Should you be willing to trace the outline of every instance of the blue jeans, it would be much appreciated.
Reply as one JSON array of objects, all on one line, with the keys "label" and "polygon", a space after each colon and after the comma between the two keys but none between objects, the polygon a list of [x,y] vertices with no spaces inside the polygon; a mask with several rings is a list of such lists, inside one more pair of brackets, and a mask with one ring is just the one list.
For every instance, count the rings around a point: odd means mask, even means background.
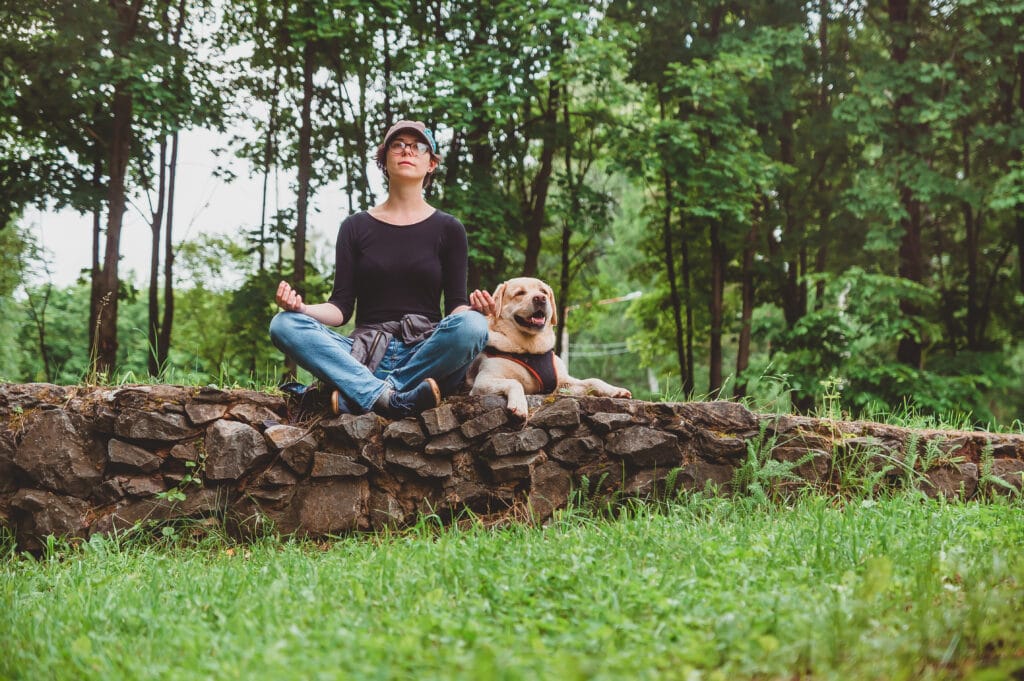
[{"label": "blue jeans", "polygon": [[455,392],[464,378],[469,365],[486,345],[488,336],[488,319],[477,311],[469,310],[443,318],[428,339],[416,344],[407,344],[396,338],[392,339],[382,360],[374,372],[351,356],[352,340],[335,332],[330,328],[305,314],[285,311],[279,312],[269,325],[272,343],[285,354],[322,381],[338,389],[356,411],[370,412],[378,397],[389,387],[400,392],[413,388],[428,377],[435,379],[444,396]]}]

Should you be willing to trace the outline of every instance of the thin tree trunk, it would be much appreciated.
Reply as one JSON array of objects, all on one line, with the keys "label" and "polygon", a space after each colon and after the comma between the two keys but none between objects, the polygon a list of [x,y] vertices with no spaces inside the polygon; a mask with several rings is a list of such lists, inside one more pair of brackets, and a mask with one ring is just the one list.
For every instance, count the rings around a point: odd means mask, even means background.
[{"label": "thin tree trunk", "polygon": [[709,302],[710,324],[709,374],[709,393],[712,398],[717,396],[722,386],[722,338],[724,295],[725,249],[721,239],[721,224],[716,220],[712,220],[710,227],[711,293]]},{"label": "thin tree trunk", "polygon": [[157,190],[158,194],[157,207],[151,216],[151,256],[148,295],[148,371],[151,376],[158,376],[160,369],[158,344],[159,340],[159,271],[162,228],[166,187],[166,178],[167,144],[166,137],[162,137],[159,146],[159,170]]},{"label": "thin tree trunk", "polygon": [[744,247],[741,277],[741,295],[742,299],[741,320],[741,327],[738,342],[736,366],[736,396],[741,397],[745,395],[747,382],[743,375],[749,366],[751,343],[751,335],[752,315],[754,304],[754,257],[759,231],[761,216],[756,216],[748,233]]},{"label": "thin tree trunk", "polygon": [[533,183],[531,194],[531,208],[526,225],[526,246],[524,255],[523,276],[533,277],[537,275],[539,254],[541,249],[541,233],[545,223],[546,202],[549,190],[557,141],[557,117],[559,105],[560,89],[557,84],[549,84],[548,101],[541,124],[543,144],[538,171]]},{"label": "thin tree trunk", "polygon": [[[967,279],[966,284],[967,290],[965,330],[966,334],[967,348],[971,350],[977,350],[982,339],[978,334],[979,329],[978,306],[978,266],[979,234],[977,221],[972,207],[969,201],[965,199],[962,203],[965,231],[965,256],[967,267]],[[961,157],[961,170],[964,182],[969,184],[971,175],[970,152],[967,129],[961,131],[962,152]]]},{"label": "thin tree trunk", "polygon": [[683,326],[681,314],[681,303],[675,269],[675,257],[673,252],[672,225],[671,219],[674,203],[673,185],[671,176],[667,170],[663,170],[663,175],[665,198],[665,209],[663,221],[663,257],[670,289],[670,304],[673,315],[674,325],[674,342],[680,374],[680,380],[685,389],[685,378],[687,374],[687,368],[683,342]]},{"label": "thin tree trunk", "polygon": [[686,323],[685,330],[685,359],[686,371],[683,378],[683,394],[687,398],[693,395],[695,388],[694,357],[694,308],[692,292],[692,271],[690,265],[688,240],[684,228],[680,235],[680,245],[682,270],[681,275],[684,294],[683,299]]},{"label": "thin tree trunk", "polygon": [[173,326],[174,312],[174,295],[173,278],[174,250],[173,246],[174,206],[176,183],[176,173],[179,143],[179,134],[176,130],[171,137],[171,152],[168,177],[167,208],[165,226],[164,287],[164,312],[157,343],[158,355],[158,361],[161,367],[165,366],[168,358]]},{"label": "thin tree trunk", "polygon": [[297,214],[295,240],[294,279],[292,286],[304,297],[306,293],[305,272],[307,218],[312,170],[311,144],[312,130],[311,110],[313,97],[314,46],[308,39],[303,48],[303,92],[301,106],[301,121],[298,142],[298,171]]},{"label": "thin tree trunk", "polygon": [[[95,331],[97,325],[99,308],[98,303],[100,297],[99,288],[101,266],[100,265],[100,246],[102,234],[102,214],[101,209],[98,205],[93,211],[92,240],[92,247],[90,273],[90,306],[88,335],[90,352],[96,347]],[[102,161],[98,158],[94,161],[93,172],[93,185],[98,195],[102,184]]]}]

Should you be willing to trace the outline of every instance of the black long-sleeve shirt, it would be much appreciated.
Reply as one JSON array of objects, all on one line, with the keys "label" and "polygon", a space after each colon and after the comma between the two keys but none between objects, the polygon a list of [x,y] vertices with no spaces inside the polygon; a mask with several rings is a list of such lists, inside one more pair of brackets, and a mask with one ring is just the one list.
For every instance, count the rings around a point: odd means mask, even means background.
[{"label": "black long-sleeve shirt", "polygon": [[435,322],[441,319],[441,298],[443,293],[445,315],[461,305],[468,305],[466,285],[468,248],[465,228],[454,216],[438,210],[423,221],[409,225],[398,226],[380,221],[364,211],[346,218],[340,227],[336,248],[336,267],[333,291],[329,301],[340,309],[347,322],[356,306],[356,325],[400,320],[405,314],[420,314]]}]

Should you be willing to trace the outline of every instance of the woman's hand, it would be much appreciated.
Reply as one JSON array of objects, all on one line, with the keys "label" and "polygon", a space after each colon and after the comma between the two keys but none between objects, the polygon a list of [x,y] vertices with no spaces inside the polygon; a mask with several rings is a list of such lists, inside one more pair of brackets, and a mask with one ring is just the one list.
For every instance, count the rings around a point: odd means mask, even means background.
[{"label": "woman's hand", "polygon": [[469,297],[471,304],[469,308],[489,317],[496,317],[497,311],[493,298],[488,291],[474,290]]},{"label": "woman's hand", "polygon": [[276,304],[284,310],[301,313],[305,312],[305,306],[300,295],[285,281],[281,281],[278,287],[275,298]]}]

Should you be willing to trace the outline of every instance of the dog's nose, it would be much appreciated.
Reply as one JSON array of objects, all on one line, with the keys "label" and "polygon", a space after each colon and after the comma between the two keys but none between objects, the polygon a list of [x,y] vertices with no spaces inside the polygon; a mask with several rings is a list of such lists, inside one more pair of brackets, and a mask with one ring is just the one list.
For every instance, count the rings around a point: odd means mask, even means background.
[{"label": "dog's nose", "polygon": [[542,295],[537,295],[533,297],[533,303],[537,306],[541,306],[541,307],[546,305],[547,301],[546,297]]}]

